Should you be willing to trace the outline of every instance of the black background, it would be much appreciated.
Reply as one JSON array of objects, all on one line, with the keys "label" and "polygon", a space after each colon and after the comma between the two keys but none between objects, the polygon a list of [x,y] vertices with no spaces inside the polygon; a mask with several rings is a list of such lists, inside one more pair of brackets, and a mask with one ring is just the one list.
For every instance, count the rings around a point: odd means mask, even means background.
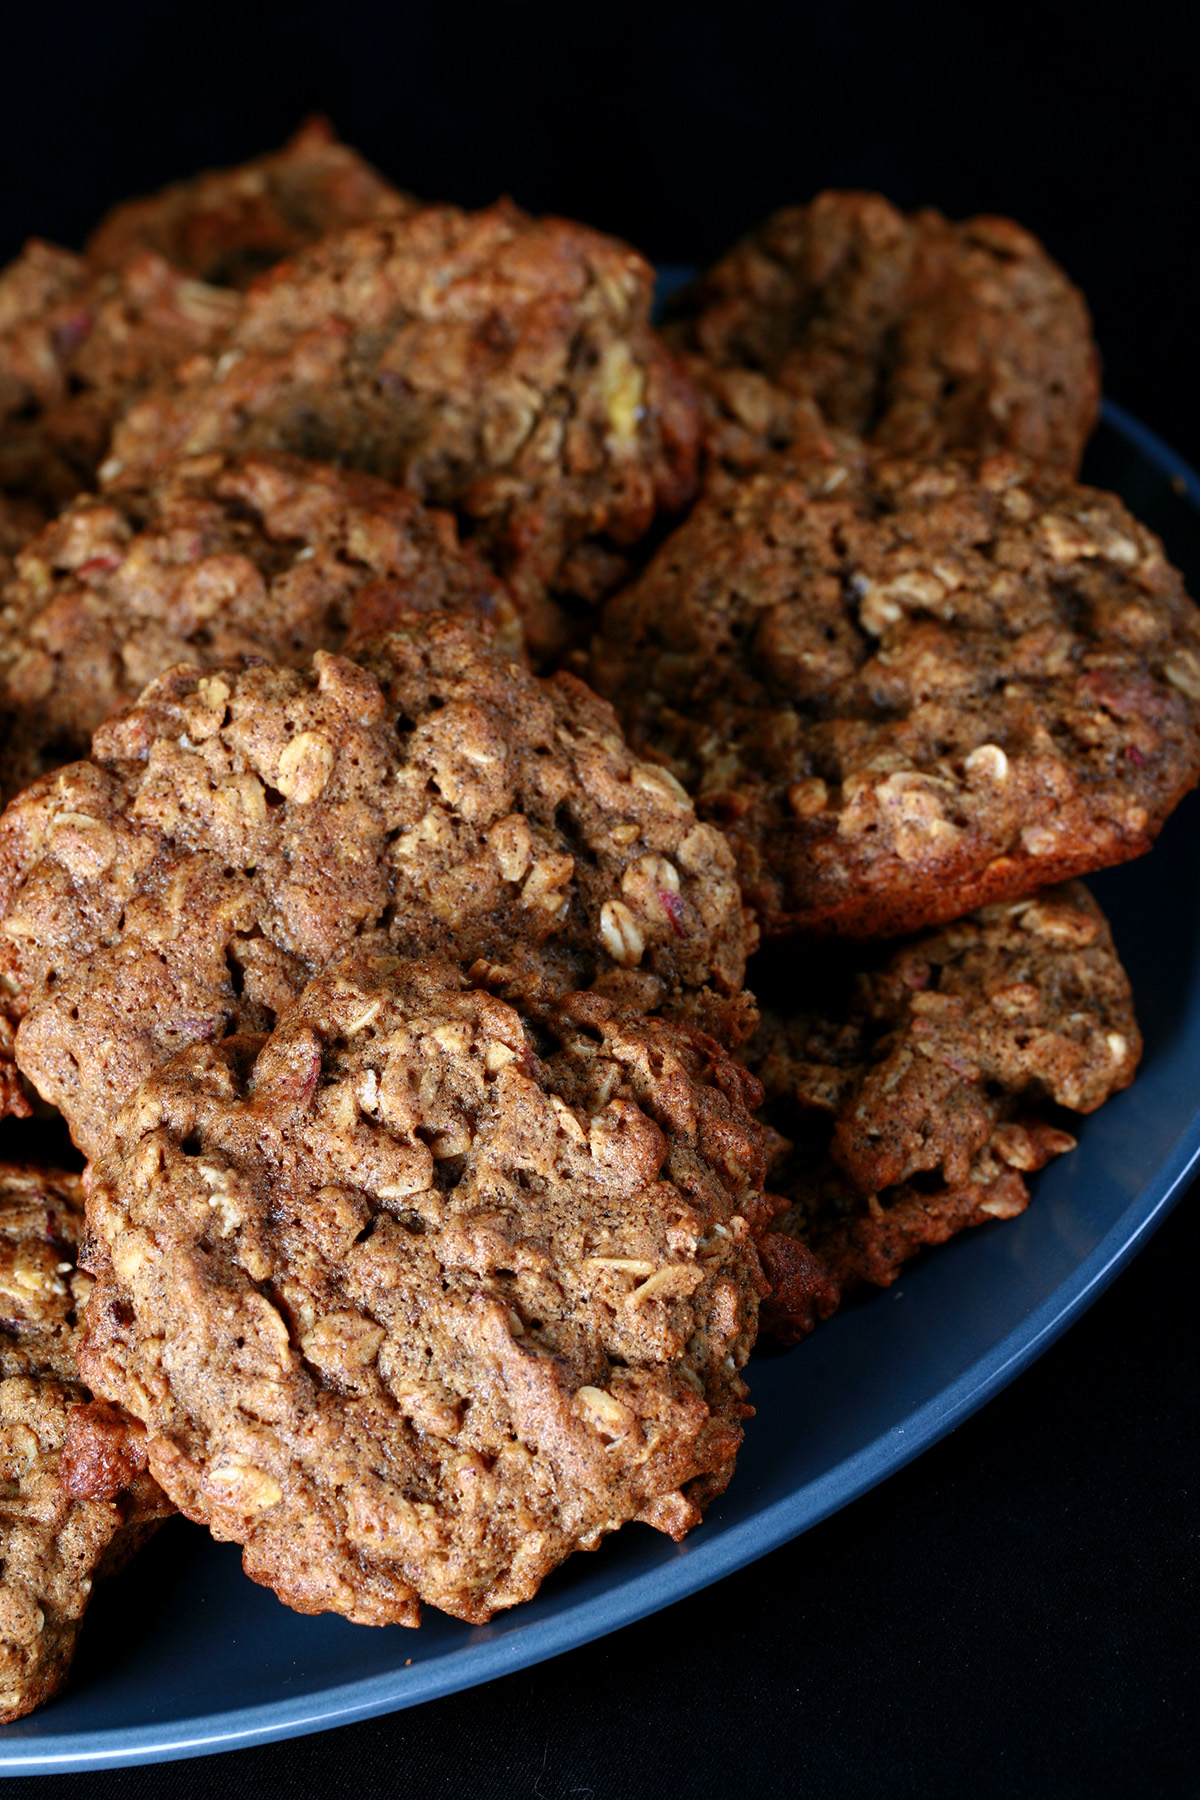
[{"label": "black background", "polygon": [[[902,205],[1012,213],[1037,232],[1090,296],[1111,395],[1200,463],[1194,249],[1200,230],[1200,12],[1186,6],[990,6],[561,4],[504,0],[488,5],[132,0],[88,7],[24,2],[0,21],[0,259],[34,233],[76,245],[107,204],[207,164],[233,162],[279,142],[308,110],[321,109],[394,180],[425,196],[479,205],[505,190],[530,209],[568,212],[627,237],[660,262],[702,262],[773,207],[833,184],[878,187]],[[527,1796],[540,1800],[651,1795],[955,1796],[1196,1795],[1196,1359],[1197,1201],[1194,1194],[1092,1313],[1007,1393],[916,1464],[797,1543],[671,1611],[543,1667],[423,1709],[289,1745],[163,1768],[56,1780],[64,1796]],[[47,1792],[46,1782],[16,1781],[12,1792]]]}]

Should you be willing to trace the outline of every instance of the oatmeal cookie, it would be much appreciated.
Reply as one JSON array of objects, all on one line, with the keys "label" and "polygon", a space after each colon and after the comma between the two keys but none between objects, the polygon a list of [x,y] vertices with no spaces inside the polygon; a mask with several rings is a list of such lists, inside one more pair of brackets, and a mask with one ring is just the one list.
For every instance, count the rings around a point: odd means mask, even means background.
[{"label": "oatmeal cookie", "polygon": [[779,210],[673,301],[664,335],[685,361],[704,392],[713,451],[727,469],[751,469],[773,451],[805,443],[821,422],[870,439],[897,454],[928,457],[952,450],[1013,451],[1070,474],[1076,472],[1099,409],[1099,364],[1084,298],[1031,235],[1010,220],[984,216],[955,225],[930,208],[906,217],[877,194],[825,192],[809,204]]},{"label": "oatmeal cookie", "polygon": [[[90,1497],[80,1496],[71,1455],[72,1426],[92,1409],[78,1369],[80,1312],[93,1282],[75,1264],[83,1223],[81,1179],[58,1171],[0,1167],[0,1411],[0,1722],[19,1718],[56,1693],[65,1681],[93,1581],[120,1566],[172,1508],[146,1470],[141,1428],[109,1407],[94,1429],[104,1434],[107,1456],[104,1474],[92,1467]],[[75,1441],[82,1447],[89,1435],[76,1426]]]},{"label": "oatmeal cookie", "polygon": [[618,584],[629,551],[662,511],[680,510],[694,490],[699,429],[696,395],[648,325],[654,273],[642,257],[613,239],[565,220],[531,218],[504,201],[478,213],[437,205],[328,237],[262,278],[219,351],[172,372],[129,412],[117,433],[103,479],[111,487],[143,484],[176,455],[216,449],[277,449],[350,463],[399,482],[429,502],[451,506],[522,599],[535,648],[552,650],[563,635],[550,593],[591,601]]},{"label": "oatmeal cookie", "polygon": [[388,183],[350,147],[338,141],[328,121],[317,116],[307,121],[283,148],[233,168],[207,172],[169,186],[155,195],[122,203],[109,212],[87,242],[85,255],[96,267],[119,271],[141,252],[154,251],[175,268],[206,283],[243,289],[267,268],[331,231],[406,211],[415,204]]},{"label": "oatmeal cookie", "polygon": [[97,272],[87,260],[36,239],[0,275],[0,491],[53,508],[92,484],[107,450],[113,422],[134,395],[179,360],[209,348],[226,334],[241,306],[240,297],[180,275],[158,256],[143,254],[118,272]]},{"label": "oatmeal cookie", "polygon": [[498,990],[554,994],[599,981],[650,1009],[665,1004],[710,1017],[740,1014],[747,932],[731,852],[718,830],[700,822],[672,776],[629,755],[610,709],[570,675],[540,681],[492,649],[489,628],[462,615],[418,617],[354,659],[321,651],[303,671],[267,664],[210,671],[178,666],[148,688],[137,705],[95,734],[92,759],[48,775],[12,803],[0,824],[0,955],[22,1070],[67,1119],[78,1147],[95,1156],[115,1110],[158,1062],[183,1044],[271,1026],[276,1012],[343,946],[357,938],[416,955],[441,951],[463,967],[479,961]]},{"label": "oatmeal cookie", "polygon": [[359,950],[305,988],[268,1038],[241,1036],[184,1050],[157,1069],[123,1112],[89,1190],[90,1263],[98,1279],[83,1364],[91,1383],[146,1425],[150,1466],[184,1513],[243,1545],[245,1570],[301,1612],[337,1611],[359,1622],[417,1624],[422,1600],[474,1624],[529,1596],[565,1557],[636,1517],[679,1539],[732,1474],[747,1390],[739,1374],[754,1340],[761,1277],[750,1229],[761,1203],[762,1137],[746,1108],[758,1085],[701,1034],[577,994],[535,1017],[494,997],[436,958],[413,962]]},{"label": "oatmeal cookie", "polygon": [[769,470],[710,494],[660,550],[640,580],[605,605],[591,679],[616,706],[632,744],[663,759],[734,843],[744,887],[767,932],[892,936],[1143,853],[1200,771],[1200,616],[1158,542],[1114,497],[1036,472],[1011,457],[918,463],[875,455],[858,466],[821,462]]},{"label": "oatmeal cookie", "polygon": [[[1073,881],[1022,901],[999,903],[877,955],[842,953],[800,979],[821,984],[816,1005],[766,1019],[744,1054],[767,1093],[765,1117],[778,1134],[784,1164],[771,1179],[791,1201],[790,1210],[772,1224],[809,1254],[797,1257],[786,1245],[763,1244],[764,1262],[778,1285],[771,1312],[777,1327],[798,1312],[790,1282],[825,1281],[829,1297],[863,1281],[886,1286],[921,1243],[941,1241],[965,1226],[1019,1213],[1029,1201],[1024,1177],[1074,1145],[1054,1109],[1089,1114],[1132,1081],[1142,1050],[1129,984],[1102,913],[1083,885]],[[763,972],[764,990],[779,991],[779,977]]]},{"label": "oatmeal cookie", "polygon": [[149,493],[80,498],[28,544],[0,598],[0,715],[9,748],[0,779],[6,798],[51,766],[87,753],[91,734],[103,720],[135,699],[145,684],[178,661],[211,668],[250,655],[291,664],[302,662],[317,648],[338,649],[409,612],[465,610],[493,619],[502,651],[520,654],[520,624],[510,595],[471,550],[459,545],[452,515],[425,509],[414,497],[375,478],[278,455],[239,459],[216,454],[175,465]]}]

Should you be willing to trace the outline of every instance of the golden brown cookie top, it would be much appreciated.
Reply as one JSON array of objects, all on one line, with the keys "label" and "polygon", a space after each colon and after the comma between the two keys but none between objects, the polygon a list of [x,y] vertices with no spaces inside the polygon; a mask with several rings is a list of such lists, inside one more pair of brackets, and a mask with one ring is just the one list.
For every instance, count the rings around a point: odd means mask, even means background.
[{"label": "golden brown cookie top", "polygon": [[83,1364],[93,1385],[146,1424],[151,1467],[184,1511],[244,1545],[247,1571],[301,1611],[336,1610],[360,1621],[417,1623],[419,1599],[475,1623],[530,1595],[563,1557],[637,1516],[679,1537],[731,1473],[746,1389],[738,1373],[753,1341],[760,1278],[747,1217],[760,1203],[762,1140],[743,1103],[757,1085],[699,1034],[578,994],[537,1015],[498,1000],[434,957],[415,962],[358,951],[310,984],[265,1039],[238,1037],[184,1051],[155,1071],[123,1113],[88,1198],[98,1287]]},{"label": "golden brown cookie top", "polygon": [[278,455],[238,458],[215,454],[174,465],[148,493],[79,498],[26,545],[0,598],[0,711],[8,713],[7,796],[56,763],[85,753],[97,726],[175,662],[211,667],[246,657],[301,663],[317,648],[341,649],[348,640],[379,632],[404,612],[465,610],[493,620],[501,649],[519,655],[521,630],[511,596],[471,550],[459,544],[454,518],[375,478]]},{"label": "golden brown cookie top", "polygon": [[1200,773],[1200,617],[1157,540],[1113,497],[1036,471],[1012,457],[920,463],[874,454],[852,462],[783,463],[706,496],[636,582],[606,605],[591,667],[596,686],[612,700],[634,745],[660,756],[734,842],[743,883],[767,930],[889,936],[1140,853]]},{"label": "golden brown cookie top", "polygon": [[777,211],[672,303],[666,334],[705,391],[713,450],[726,467],[745,469],[810,437],[817,422],[866,437],[898,454],[925,456],[961,449],[979,452],[1013,451],[1072,474],[1099,409],[1098,362],[1084,298],[1031,235],[1009,219],[984,216],[955,225],[930,208],[905,216],[878,194],[825,191],[810,203]]},{"label": "golden brown cookie top", "polygon": [[649,1006],[686,1005],[704,988],[735,997],[742,988],[747,937],[731,852],[718,830],[700,822],[674,778],[629,754],[609,708],[569,675],[541,682],[493,649],[488,629],[457,615],[416,618],[355,660],[321,651],[303,671],[266,664],[205,672],[183,665],[150,686],[135,707],[97,732],[92,759],[43,778],[11,805],[0,826],[4,961],[21,1019],[16,1056],[37,1087],[65,1113],[77,1143],[96,1155],[115,1110],[158,1061],[182,1044],[264,1027],[332,954],[356,939],[482,964],[498,989],[554,994],[601,979]]},{"label": "golden brown cookie top", "polygon": [[340,142],[326,119],[313,117],[280,149],[233,168],[208,171],[143,198],[126,201],[109,212],[87,241],[86,256],[95,267],[119,271],[141,252],[153,251],[184,273],[211,284],[243,288],[270,266],[329,232],[402,211],[415,203],[390,185],[350,147]]},{"label": "golden brown cookie top", "polygon": [[694,489],[699,421],[694,393],[648,325],[654,273],[642,257],[618,241],[566,220],[534,219],[504,201],[477,213],[436,205],[328,237],[265,276],[248,296],[239,322],[212,357],[194,360],[164,380],[124,419],[103,477],[110,486],[143,485],[168,459],[197,451],[278,449],[351,463],[396,481],[430,502],[453,506],[523,599],[539,649],[553,638],[548,591],[592,599],[616,585],[627,549],[647,532],[660,511],[682,508]]}]

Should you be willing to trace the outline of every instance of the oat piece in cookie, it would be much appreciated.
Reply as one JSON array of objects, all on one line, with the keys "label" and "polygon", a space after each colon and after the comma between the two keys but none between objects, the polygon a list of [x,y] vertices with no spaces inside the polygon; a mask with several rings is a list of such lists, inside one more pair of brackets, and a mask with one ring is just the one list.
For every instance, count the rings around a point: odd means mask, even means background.
[{"label": "oat piece in cookie", "polygon": [[153,195],[117,205],[87,240],[86,255],[95,266],[119,271],[144,250],[154,251],[176,268],[207,283],[244,289],[264,270],[327,233],[407,210],[415,203],[397,191],[348,146],[339,142],[327,120],[314,116],[282,148],[237,167],[210,171],[171,185]]},{"label": "oat piece in cookie", "polygon": [[0,710],[9,748],[1,784],[7,798],[54,764],[85,754],[94,729],[175,662],[214,667],[244,656],[300,664],[317,648],[341,649],[347,641],[378,632],[403,613],[463,610],[492,619],[502,651],[519,655],[522,634],[511,596],[471,550],[459,544],[454,518],[373,477],[284,456],[236,458],[216,454],[175,465],[149,493],[79,498],[28,544],[0,598]]},{"label": "oat piece in cookie", "polygon": [[[996,904],[886,951],[823,956],[817,1004],[766,1018],[745,1055],[767,1092],[765,1117],[784,1138],[782,1165],[770,1179],[792,1203],[763,1240],[763,1257],[777,1289],[768,1310],[777,1333],[798,1335],[815,1289],[824,1288],[816,1316],[847,1288],[866,1281],[886,1286],[921,1244],[941,1241],[968,1225],[1014,1216],[1029,1203],[1025,1176],[1075,1145],[1055,1109],[1087,1115],[1132,1081],[1142,1050],[1130,989],[1102,912],[1082,884],[1072,881],[1022,901]],[[778,990],[780,981],[762,972],[763,991]]]},{"label": "oat piece in cookie", "polygon": [[53,508],[92,484],[107,450],[112,424],[134,395],[182,358],[208,349],[224,336],[241,306],[240,297],[182,276],[159,257],[144,253],[118,272],[102,272],[72,253],[34,239],[0,275],[0,491]]},{"label": "oat piece in cookie", "polygon": [[609,707],[570,675],[540,681],[494,650],[487,627],[457,614],[415,619],[357,660],[321,651],[303,671],[267,664],[209,672],[180,666],[149,687],[137,705],[96,733],[92,759],[48,775],[11,804],[0,825],[0,945],[19,1062],[44,1098],[60,1107],[81,1150],[96,1155],[116,1109],[159,1061],[186,1043],[272,1026],[275,1014],[343,946],[358,938],[414,955],[442,951],[465,968],[480,959],[497,988],[552,995],[600,980],[650,1009],[665,1004],[702,1019],[742,1018],[746,929],[731,851],[718,830],[700,822],[674,778],[628,753]]},{"label": "oat piece in cookie", "polygon": [[767,932],[891,936],[1142,853],[1200,772],[1200,616],[1157,540],[1114,497],[1036,472],[1010,457],[918,463],[875,455],[856,466],[819,462],[765,472],[706,496],[633,585],[606,605],[591,670],[639,750],[660,756],[733,842],[747,896]]},{"label": "oat piece in cookie", "polygon": [[699,423],[696,395],[649,325],[654,273],[641,256],[612,238],[565,220],[531,218],[505,201],[475,214],[439,205],[328,237],[265,276],[247,297],[242,318],[212,358],[195,360],[167,377],[131,411],[117,432],[104,480],[111,486],[143,485],[178,454],[221,449],[275,449],[351,463],[399,482],[429,502],[452,506],[523,601],[535,649],[554,649],[563,632],[549,593],[593,601],[620,580],[628,552],[660,514],[685,506],[695,486]]},{"label": "oat piece in cookie", "polygon": [[103,1478],[93,1465],[90,1497],[79,1496],[70,1446],[87,1443],[89,1431],[77,1428],[93,1410],[79,1374],[80,1312],[93,1281],[74,1265],[83,1226],[82,1185],[77,1175],[0,1165],[0,1426],[0,1722],[19,1718],[56,1693],[65,1681],[94,1580],[118,1568],[172,1509],[146,1469],[141,1428],[109,1406],[95,1428],[104,1431],[107,1459]]},{"label": "oat piece in cookie", "polygon": [[821,418],[903,455],[930,456],[950,450],[1011,451],[1074,474],[1099,410],[1099,366],[1084,298],[1031,235],[1008,219],[984,216],[955,225],[931,208],[906,216],[877,194],[826,191],[809,204],[779,210],[673,302],[665,333],[704,391],[711,447],[725,468],[746,470],[774,451],[804,444]]},{"label": "oat piece in cookie", "polygon": [[536,1017],[497,999],[436,958],[418,963],[359,951],[309,985],[267,1038],[240,1036],[183,1051],[159,1068],[123,1112],[90,1188],[91,1265],[99,1280],[83,1365],[97,1390],[132,1410],[147,1428],[150,1466],[184,1513],[243,1545],[245,1570],[302,1612],[337,1611],[359,1622],[417,1624],[422,1600],[475,1624],[530,1595],[565,1557],[636,1517],[679,1539],[731,1477],[747,1391],[739,1373],[753,1342],[762,1281],[750,1228],[761,1207],[762,1136],[746,1108],[758,1086],[708,1038],[585,994]]}]

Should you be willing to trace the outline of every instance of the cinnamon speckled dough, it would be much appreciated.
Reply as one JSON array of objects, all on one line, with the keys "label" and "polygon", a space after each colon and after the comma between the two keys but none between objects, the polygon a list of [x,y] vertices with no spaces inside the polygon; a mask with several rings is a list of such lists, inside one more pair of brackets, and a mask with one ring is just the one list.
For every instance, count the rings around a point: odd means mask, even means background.
[{"label": "cinnamon speckled dough", "polygon": [[80,1498],[73,1492],[68,1444],[69,1421],[91,1398],[78,1377],[79,1314],[93,1282],[74,1265],[84,1222],[80,1178],[55,1171],[0,1166],[0,1433],[0,1722],[21,1717],[58,1691],[64,1683],[94,1580],[120,1566],[172,1508],[145,1469],[145,1457],[130,1454],[131,1429],[114,1419],[109,1425],[117,1477],[104,1498]]},{"label": "cinnamon speckled dough", "polygon": [[167,187],[154,195],[121,203],[108,214],[87,241],[86,256],[97,267],[119,270],[142,251],[155,251],[176,268],[207,283],[243,288],[271,265],[331,231],[409,209],[414,203],[391,186],[350,147],[338,141],[326,119],[311,118],[282,148],[234,168],[210,171]]},{"label": "cinnamon speckled dough", "polygon": [[511,596],[470,550],[459,544],[453,518],[372,477],[281,456],[233,458],[216,454],[175,465],[148,495],[82,496],[27,545],[0,597],[0,717],[7,715],[8,755],[3,784],[9,796],[53,764],[86,753],[94,729],[166,668],[184,660],[208,668],[245,656],[300,663],[316,648],[337,649],[405,612],[459,609],[493,619],[502,649],[519,654],[521,631]]},{"label": "cinnamon speckled dough", "polygon": [[532,1594],[555,1565],[635,1517],[680,1538],[732,1474],[747,1390],[739,1374],[753,1343],[761,1278],[749,1220],[761,1206],[762,1138],[743,1102],[758,1089],[708,1038],[580,994],[533,1020],[433,958],[418,964],[359,952],[309,985],[267,1039],[240,1037],[184,1051],[156,1071],[124,1111],[89,1191],[92,1266],[98,1278],[83,1366],[94,1385],[145,1423],[151,1468],[188,1516],[243,1544],[245,1569],[302,1612],[338,1611],[361,1623],[418,1623],[420,1599],[475,1624]]},{"label": "cinnamon speckled dough", "polygon": [[144,253],[118,272],[102,272],[72,253],[34,239],[0,274],[0,491],[53,508],[94,483],[96,469],[106,453],[113,422],[134,395],[179,360],[205,350],[224,337],[240,308],[240,297],[181,275],[159,257]]},{"label": "cinnamon speckled dough", "polygon": [[178,667],[150,686],[137,706],[96,733],[92,759],[47,776],[11,804],[0,825],[0,941],[20,1064],[43,1096],[62,1109],[78,1146],[94,1156],[119,1105],[161,1059],[185,1043],[270,1026],[278,1009],[343,946],[358,937],[416,955],[441,950],[464,967],[480,959],[497,988],[552,994],[600,980],[645,1005],[740,1013],[747,936],[731,852],[718,830],[700,823],[675,781],[627,752],[610,709],[570,675],[539,681],[492,649],[488,628],[457,615],[414,619],[359,661],[320,651],[307,669]]},{"label": "cinnamon speckled dough", "polygon": [[648,325],[654,273],[641,256],[609,237],[568,221],[530,218],[505,201],[476,214],[441,205],[330,236],[264,277],[247,297],[241,320],[212,358],[195,360],[166,378],[123,420],[104,474],[109,485],[142,485],[181,451],[278,449],[351,463],[397,481],[430,502],[453,506],[524,601],[537,647],[552,647],[558,630],[549,590],[591,600],[617,584],[628,548],[646,533],[660,511],[681,509],[694,489],[699,428],[696,395]]},{"label": "cinnamon speckled dough", "polygon": [[607,604],[591,667],[594,684],[612,700],[634,745],[662,757],[733,842],[746,894],[768,932],[893,936],[1144,852],[1173,807],[1200,775],[1200,616],[1158,542],[1114,497],[1039,473],[1011,457],[919,463],[874,456],[855,465],[822,461],[762,473],[707,495],[634,584]]},{"label": "cinnamon speckled dough", "polygon": [[1031,235],[1010,220],[984,216],[955,225],[930,208],[905,216],[877,194],[827,191],[808,204],[779,210],[674,301],[664,335],[682,356],[704,392],[712,449],[728,469],[754,468],[771,452],[805,442],[822,419],[904,455],[930,456],[949,450],[1012,451],[1073,474],[1099,411],[1099,366],[1084,298]]},{"label": "cinnamon speckled dough", "polygon": [[770,1229],[792,1239],[792,1246],[763,1241],[764,1260],[777,1285],[769,1316],[785,1335],[797,1335],[805,1315],[795,1290],[814,1276],[824,1307],[857,1282],[889,1283],[922,1242],[938,1242],[968,1225],[1016,1215],[1029,1203],[1024,1177],[1075,1144],[1055,1121],[1054,1106],[1086,1115],[1132,1081],[1142,1049],[1130,988],[1102,913],[1083,885],[1072,881],[1022,901],[992,905],[867,961],[862,950],[823,968],[824,988],[818,1007],[766,1019],[744,1055],[766,1088],[766,1119],[786,1138],[783,1166],[772,1177],[792,1206]]}]

